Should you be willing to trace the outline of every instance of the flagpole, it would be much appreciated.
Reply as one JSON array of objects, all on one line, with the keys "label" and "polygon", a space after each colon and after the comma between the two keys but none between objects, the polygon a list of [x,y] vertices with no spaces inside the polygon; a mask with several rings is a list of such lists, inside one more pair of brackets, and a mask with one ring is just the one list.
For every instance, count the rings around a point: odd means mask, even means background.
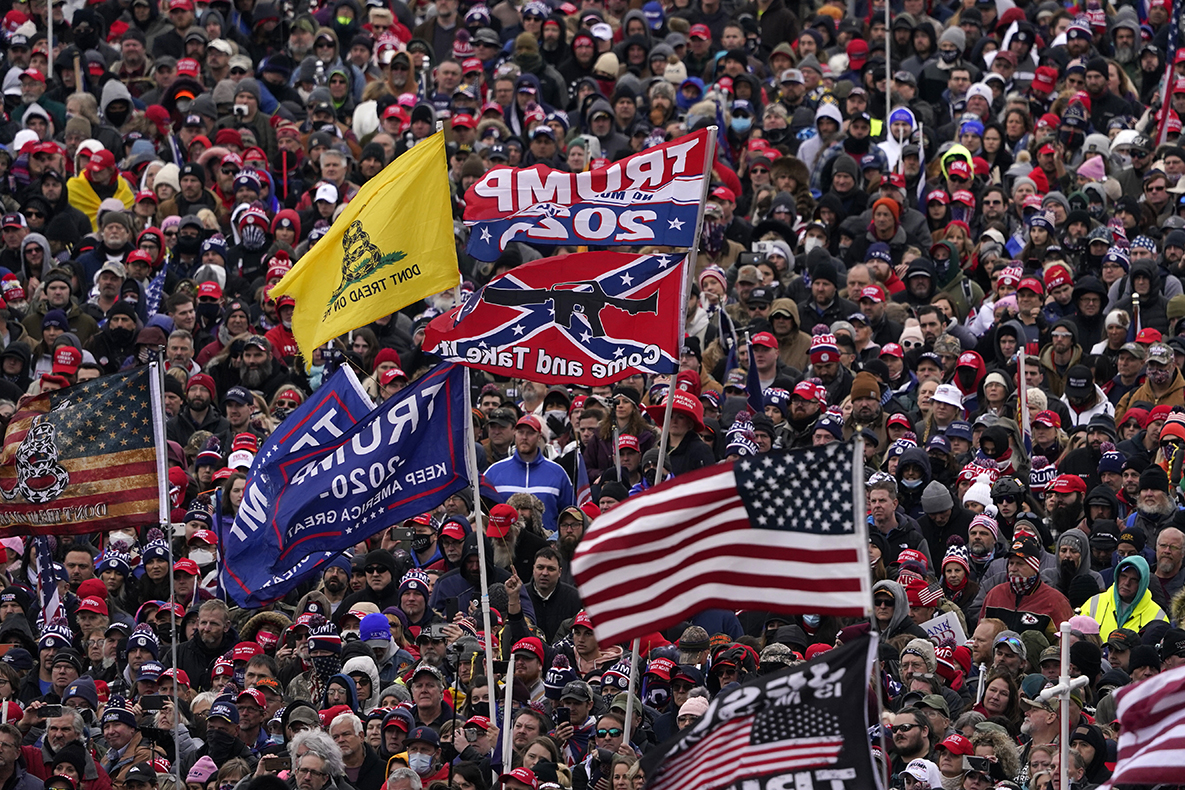
[{"label": "flagpole", "polygon": [[[494,639],[490,609],[490,603],[485,544],[486,529],[481,506],[480,477],[476,457],[476,442],[472,416],[466,420],[466,460],[467,472],[471,481],[475,521],[474,528],[477,538],[478,555],[479,559],[480,603],[485,634],[485,668],[492,699],[496,702],[496,681],[494,673],[493,643]],[[467,401],[471,396],[470,368],[464,367],[464,385]],[[460,282],[454,288],[455,303],[459,306],[461,302]]]},{"label": "flagpole", "polygon": [[884,773],[880,778],[883,786],[887,788],[889,783],[889,751],[883,723],[885,708],[883,681],[879,653],[875,652],[875,642],[879,637],[874,611],[870,578],[871,560],[869,550],[869,529],[866,511],[865,494],[864,439],[857,433],[854,437],[852,467],[853,507],[854,531],[861,539],[857,550],[863,567],[870,570],[861,576],[861,585],[868,591],[864,598],[865,616],[872,625],[872,634],[874,641],[872,664],[876,670],[874,679],[878,706],[878,729],[882,752],[885,756]]},{"label": "flagpole", "polygon": [[[504,770],[513,766],[513,752],[511,726],[511,708],[513,692],[513,682],[515,658],[512,651],[508,656],[504,698],[502,709],[502,730],[501,734],[502,740],[502,765]],[[496,684],[491,676],[489,688],[491,701],[497,701],[496,693],[497,689]]]},{"label": "flagpole", "polygon": [[[712,168],[714,162],[718,127],[713,126],[708,128],[704,166],[704,175],[695,231],[691,246],[688,252],[681,285],[678,315],[678,329],[677,341],[682,344],[686,326],[686,306],[688,286],[691,274],[695,270],[699,244],[704,218],[705,207],[710,189]],[[669,433],[669,427],[673,412],[673,397],[677,373],[671,377],[666,398],[664,417],[660,438],[655,483],[659,484],[663,480]]]},{"label": "flagpole", "polygon": [[[888,126],[888,122],[892,108],[891,93],[893,81],[891,67],[891,51],[893,40],[891,30],[891,3],[886,0],[885,5],[885,34],[886,38],[885,55],[886,80],[884,118],[885,125]],[[891,140],[892,135],[890,130],[888,135]],[[899,160],[904,158],[899,155]]]},{"label": "flagpole", "polygon": [[[177,628],[173,566],[174,562],[172,544],[168,473],[168,455],[164,400],[164,362],[162,349],[157,347],[155,361],[149,363],[153,373],[150,377],[150,397],[156,454],[156,464],[158,491],[159,524],[168,548],[170,570],[169,574],[170,594],[169,602],[171,626],[171,665],[174,671],[173,684],[173,733],[175,745],[179,743],[180,713],[178,697],[179,679],[176,675],[178,665],[177,658]],[[179,760],[175,760],[173,765],[179,786],[183,781],[180,771],[181,765]]]},{"label": "flagpole", "polygon": [[[627,696],[623,739],[623,743],[628,746],[632,732],[632,724],[634,709],[634,680],[638,672],[640,645],[640,637],[635,637],[632,643],[632,653],[630,663],[630,673],[627,684]],[[672,400],[668,394],[668,403]]]},{"label": "flagpole", "polygon": [[1061,646],[1060,655],[1060,673],[1059,684],[1065,691],[1060,695],[1059,706],[1060,729],[1059,744],[1059,767],[1060,777],[1059,788],[1070,788],[1068,769],[1070,740],[1069,735],[1070,728],[1069,723],[1070,685],[1070,645],[1071,627],[1068,621],[1063,621],[1060,625]]}]

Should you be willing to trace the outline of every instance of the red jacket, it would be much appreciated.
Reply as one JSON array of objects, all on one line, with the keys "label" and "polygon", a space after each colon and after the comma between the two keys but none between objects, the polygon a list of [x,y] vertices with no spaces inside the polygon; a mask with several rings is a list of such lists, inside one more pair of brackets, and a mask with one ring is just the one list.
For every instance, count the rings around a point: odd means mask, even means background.
[{"label": "red jacket", "polygon": [[1019,633],[1029,630],[1045,631],[1051,639],[1061,623],[1070,619],[1074,614],[1066,596],[1041,580],[1031,594],[1017,597],[1008,582],[1000,583],[986,594],[979,618],[992,617],[1000,619],[1011,629]]},{"label": "red jacket", "polygon": [[[26,763],[26,769],[28,773],[44,781],[50,779],[52,758],[46,754],[46,745],[40,746],[27,745],[20,748]],[[92,749],[87,749],[87,759],[83,779],[81,786],[82,790],[112,790],[112,784],[109,776],[103,768]]]}]

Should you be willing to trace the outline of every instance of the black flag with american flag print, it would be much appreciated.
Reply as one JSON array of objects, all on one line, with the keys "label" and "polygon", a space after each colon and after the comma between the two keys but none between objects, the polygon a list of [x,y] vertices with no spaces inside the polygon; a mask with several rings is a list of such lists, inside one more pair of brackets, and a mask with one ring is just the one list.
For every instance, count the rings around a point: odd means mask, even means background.
[{"label": "black flag with american flag print", "polygon": [[826,788],[830,790],[873,790],[881,785],[874,770],[867,720],[867,688],[876,642],[868,635],[780,672],[762,676],[718,695],[699,722],[642,759],[648,790],[714,790],[737,787],[749,790],[795,787]]}]

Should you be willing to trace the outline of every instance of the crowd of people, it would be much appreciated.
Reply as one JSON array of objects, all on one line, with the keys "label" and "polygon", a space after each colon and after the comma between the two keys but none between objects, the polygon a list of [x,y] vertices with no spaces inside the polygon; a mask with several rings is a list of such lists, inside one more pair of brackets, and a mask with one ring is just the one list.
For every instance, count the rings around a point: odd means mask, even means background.
[{"label": "crowd of people", "polygon": [[[272,0],[17,0],[4,13],[0,188],[0,425],[24,398],[147,364],[163,349],[173,533],[130,529],[50,537],[47,559],[27,539],[5,538],[0,624],[0,787],[14,790],[332,790],[641,789],[641,756],[697,722],[720,692],[877,630],[880,659],[868,690],[872,755],[905,790],[1087,790],[1107,781],[1116,761],[1116,691],[1185,663],[1185,524],[1181,483],[1185,446],[1185,146],[1185,49],[1177,50],[1167,0],[1045,2],[882,0],[499,0],[276,2]],[[493,167],[590,170],[697,130],[718,126],[716,154],[688,293],[677,376],[632,375],[610,386],[506,381],[475,372],[472,400],[479,466],[497,498],[458,492],[436,510],[371,536],[286,597],[256,611],[227,606],[215,522],[233,520],[260,444],[341,365],[351,365],[374,402],[394,397],[438,361],[423,349],[425,324],[453,306],[451,291],[386,316],[301,358],[291,328],[294,300],[268,294],[369,180],[440,126],[445,136],[461,279],[469,293],[518,265],[567,250],[511,242],[494,262],[466,254],[465,192]],[[721,461],[861,439],[866,463],[872,619],[711,609],[645,638],[632,684],[629,645],[600,645],[571,571],[580,539],[602,513],[664,481]],[[1040,695],[1059,675],[1061,623],[1070,622],[1071,674],[1088,682],[1070,698],[1069,788],[1060,786],[1062,709]],[[45,623],[36,589],[38,560],[53,561],[65,617]],[[510,750],[502,750],[506,693],[512,699]],[[493,634],[482,627],[481,592],[489,591]],[[932,619],[966,640],[927,636]],[[488,678],[483,655],[489,641],[500,660]]]}]

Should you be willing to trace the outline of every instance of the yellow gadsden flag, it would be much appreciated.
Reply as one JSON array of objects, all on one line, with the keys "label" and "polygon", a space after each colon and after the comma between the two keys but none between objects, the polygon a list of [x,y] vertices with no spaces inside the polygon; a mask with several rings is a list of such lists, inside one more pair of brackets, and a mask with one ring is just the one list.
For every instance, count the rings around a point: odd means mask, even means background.
[{"label": "yellow gadsden flag", "polygon": [[457,286],[459,279],[443,133],[438,132],[399,157],[360,189],[327,232],[271,291],[270,296],[290,295],[296,300],[292,330],[306,363],[311,363],[314,349],[330,340],[432,295]]}]

